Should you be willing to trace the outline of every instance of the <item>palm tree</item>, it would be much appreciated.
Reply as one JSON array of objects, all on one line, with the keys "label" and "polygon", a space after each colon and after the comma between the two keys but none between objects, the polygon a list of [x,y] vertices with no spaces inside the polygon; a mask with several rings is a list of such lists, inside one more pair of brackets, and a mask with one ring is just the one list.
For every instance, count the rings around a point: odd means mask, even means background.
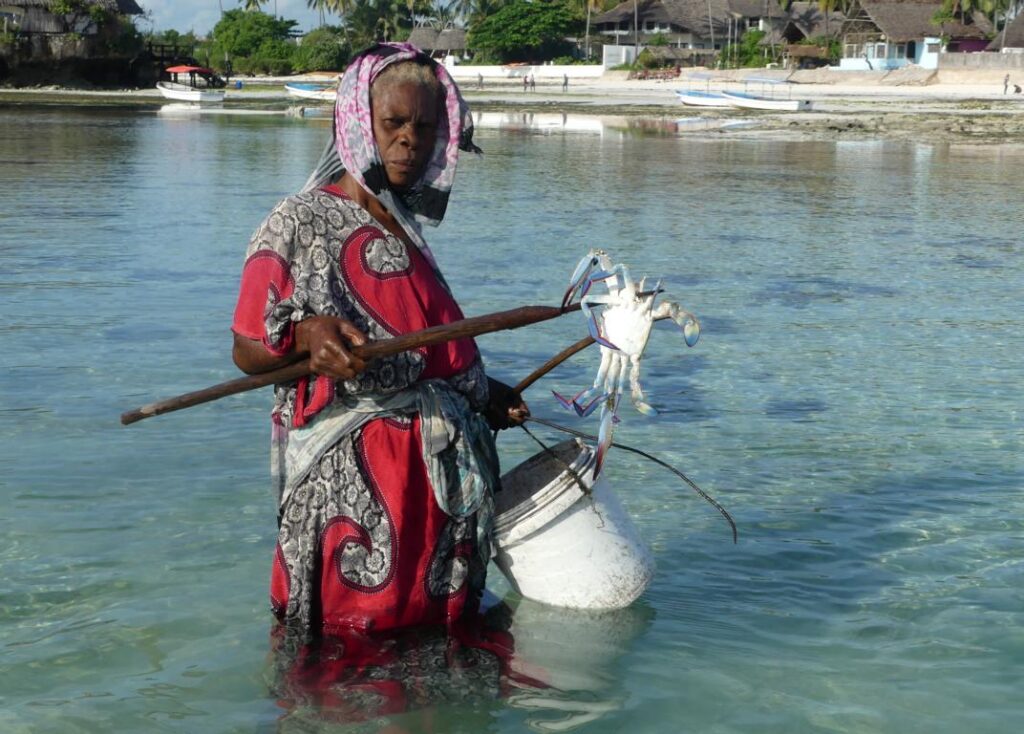
[{"label": "palm tree", "polygon": [[450,6],[454,14],[461,18],[464,27],[468,27],[474,20],[481,20],[492,14],[499,9],[505,4],[506,0],[453,0]]},{"label": "palm tree", "polygon": [[590,56],[590,48],[589,33],[591,21],[591,15],[594,10],[600,10],[602,6],[601,4],[601,0],[583,0],[585,5],[586,13],[585,40],[585,57],[589,62]]},{"label": "palm tree", "polygon": [[325,13],[333,13],[339,16],[342,20],[342,28],[346,43],[349,43],[349,31],[347,17],[352,5],[355,0],[307,0],[307,7],[319,11],[321,27],[326,25]]},{"label": "palm tree", "polygon": [[835,10],[838,0],[818,0],[818,8],[824,14],[825,28],[825,35],[830,44],[831,40],[829,28],[829,15]]},{"label": "palm tree", "polygon": [[376,23],[374,29],[378,39],[385,41],[390,40],[399,30],[403,9],[403,5],[408,6],[410,0],[378,0],[374,3],[377,14]]},{"label": "palm tree", "polygon": [[261,11],[262,5],[268,0],[243,0],[242,4],[245,11]]},{"label": "palm tree", "polygon": [[434,11],[428,20],[429,25],[437,31],[441,31],[455,27],[456,14],[455,11],[455,2],[444,3],[439,0],[432,9]]},{"label": "palm tree", "polygon": [[321,26],[325,25],[325,11],[331,0],[307,0],[307,7],[318,12]]}]

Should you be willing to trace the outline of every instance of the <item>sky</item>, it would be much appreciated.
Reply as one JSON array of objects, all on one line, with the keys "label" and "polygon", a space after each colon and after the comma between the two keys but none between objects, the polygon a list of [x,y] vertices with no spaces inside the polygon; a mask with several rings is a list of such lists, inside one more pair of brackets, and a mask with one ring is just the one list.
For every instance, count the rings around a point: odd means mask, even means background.
[{"label": "sky", "polygon": [[[159,31],[173,29],[182,32],[193,31],[198,35],[205,35],[211,30],[219,18],[221,6],[225,10],[240,7],[241,3],[237,0],[137,0],[138,4],[147,12],[148,16],[136,18],[136,27],[145,32],[151,30]],[[276,14],[298,21],[298,29],[307,31],[319,26],[319,15],[307,7],[306,0],[269,0],[264,5],[264,11],[274,14],[276,4]],[[337,18],[329,16],[327,22],[337,22]]]}]

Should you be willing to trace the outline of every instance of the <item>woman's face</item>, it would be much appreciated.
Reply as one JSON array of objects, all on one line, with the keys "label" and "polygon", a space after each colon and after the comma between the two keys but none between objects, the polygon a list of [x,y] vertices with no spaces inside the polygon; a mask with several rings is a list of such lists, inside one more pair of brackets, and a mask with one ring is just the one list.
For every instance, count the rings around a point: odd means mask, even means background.
[{"label": "woman's face", "polygon": [[433,91],[424,85],[413,83],[392,83],[373,89],[371,102],[373,131],[390,186],[397,191],[407,190],[421,177],[433,151],[436,139],[439,106],[437,97]]}]

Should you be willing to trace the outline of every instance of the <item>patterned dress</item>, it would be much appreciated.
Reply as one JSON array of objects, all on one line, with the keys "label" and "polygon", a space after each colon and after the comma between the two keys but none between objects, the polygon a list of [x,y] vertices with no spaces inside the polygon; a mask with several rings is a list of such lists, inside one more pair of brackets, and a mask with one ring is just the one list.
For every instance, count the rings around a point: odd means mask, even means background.
[{"label": "patterned dress", "polygon": [[[425,381],[441,382],[460,409],[475,416],[487,403],[487,382],[475,342],[463,339],[376,360],[358,377],[341,383],[322,376],[276,387],[273,413],[274,468],[279,490],[279,534],[271,581],[271,602],[277,617],[287,624],[314,633],[330,634],[350,630],[377,631],[423,624],[448,624],[475,608],[486,577],[488,514],[479,512],[446,513],[438,501],[423,454],[421,415],[412,409],[375,417],[336,438],[285,492],[289,446],[346,400],[393,395]],[[237,334],[261,341],[270,352],[285,355],[292,347],[296,322],[313,315],[333,315],[349,319],[373,341],[463,318],[439,273],[418,248],[408,246],[332,185],[284,199],[260,226],[249,245],[233,327]]]}]

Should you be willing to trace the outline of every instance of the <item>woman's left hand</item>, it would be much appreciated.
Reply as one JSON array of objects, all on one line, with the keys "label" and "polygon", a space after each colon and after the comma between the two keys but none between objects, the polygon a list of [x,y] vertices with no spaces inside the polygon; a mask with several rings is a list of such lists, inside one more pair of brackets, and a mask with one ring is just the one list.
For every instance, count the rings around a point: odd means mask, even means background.
[{"label": "woman's left hand", "polygon": [[483,414],[492,429],[499,430],[522,425],[530,414],[529,408],[519,393],[509,386],[488,376],[489,390],[489,403]]}]

